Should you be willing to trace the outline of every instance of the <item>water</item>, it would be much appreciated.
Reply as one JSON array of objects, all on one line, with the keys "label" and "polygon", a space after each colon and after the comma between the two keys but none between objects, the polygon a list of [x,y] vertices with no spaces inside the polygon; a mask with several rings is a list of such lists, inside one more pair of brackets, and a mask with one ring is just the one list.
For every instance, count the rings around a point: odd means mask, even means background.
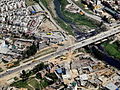
[{"label": "water", "polygon": [[98,33],[94,32],[96,31],[88,33],[82,32],[81,32],[74,22],[71,21],[65,18],[66,17],[62,14],[61,9],[61,5],[60,0],[54,0],[54,2],[56,13],[60,19],[64,21],[66,23],[70,24],[70,25],[73,30],[75,36],[78,36],[76,37],[77,41],[81,41],[81,37],[82,39],[84,36],[85,39],[95,35]]},{"label": "water", "polygon": [[69,20],[65,18],[66,17],[62,14],[61,9],[61,5],[59,0],[54,0],[54,2],[56,13],[60,19],[64,20],[63,21],[67,23],[72,24],[72,21]]},{"label": "water", "polygon": [[[79,31],[75,24],[71,21],[65,18],[66,17],[62,14],[61,9],[61,5],[59,0],[54,0],[55,9],[57,14],[59,18],[63,20],[65,22],[69,24],[70,24],[74,31],[76,35],[74,36],[78,35],[80,35],[76,38],[79,39],[83,37],[89,38],[87,37],[92,36],[93,36],[97,33],[95,32],[93,32],[90,34],[89,35],[85,33]],[[103,60],[110,65],[115,67],[119,69],[120,69],[120,60],[115,59],[107,54],[104,50],[103,47],[99,46],[98,45],[98,49],[94,47],[93,46],[92,51],[96,57],[102,60]]]},{"label": "water", "polygon": [[92,51],[95,56],[99,59],[103,60],[104,61],[110,65],[119,69],[120,69],[120,60],[115,59],[107,54],[104,50],[103,47],[99,46],[95,47],[92,47]]}]

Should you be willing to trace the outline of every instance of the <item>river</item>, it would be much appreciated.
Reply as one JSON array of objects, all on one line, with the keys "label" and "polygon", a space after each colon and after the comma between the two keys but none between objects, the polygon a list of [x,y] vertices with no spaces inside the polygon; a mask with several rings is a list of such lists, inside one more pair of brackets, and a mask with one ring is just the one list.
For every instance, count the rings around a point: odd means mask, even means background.
[{"label": "river", "polygon": [[72,21],[69,20],[65,18],[61,11],[61,5],[59,0],[54,0],[54,2],[56,13],[60,19],[61,19],[65,22],[71,24],[73,24]]},{"label": "river", "polygon": [[90,37],[95,35],[96,34],[98,33],[94,31],[93,32],[87,33],[80,31],[81,30],[77,27],[76,23],[69,20],[65,18],[65,17],[61,11],[61,5],[60,0],[54,0],[55,10],[58,17],[66,23],[70,25],[73,30],[74,34],[75,38],[76,36],[76,41],[80,41],[84,39],[82,38],[86,39]]},{"label": "river", "polygon": [[120,69],[120,60],[114,58],[110,56],[105,52],[103,47],[99,45],[97,46],[95,46],[91,48],[92,52],[95,56],[97,58],[104,61],[108,64],[112,66],[118,68],[116,69]]},{"label": "river", "polygon": [[[104,61],[110,65],[115,67],[119,69],[120,69],[120,60],[115,59],[107,54],[105,54],[107,53],[103,51],[103,47],[99,46],[95,46],[97,47],[92,47],[91,49],[93,54],[98,58]],[[61,9],[61,5],[59,0],[54,0],[54,2],[56,13],[60,19],[61,19],[66,23],[70,24],[72,27],[75,33],[76,31],[79,36],[78,38],[81,38],[87,36],[87,38],[89,38],[88,34],[81,32],[77,29],[80,29],[76,27],[75,23],[74,23],[71,21],[65,18],[66,17],[62,14]]]}]

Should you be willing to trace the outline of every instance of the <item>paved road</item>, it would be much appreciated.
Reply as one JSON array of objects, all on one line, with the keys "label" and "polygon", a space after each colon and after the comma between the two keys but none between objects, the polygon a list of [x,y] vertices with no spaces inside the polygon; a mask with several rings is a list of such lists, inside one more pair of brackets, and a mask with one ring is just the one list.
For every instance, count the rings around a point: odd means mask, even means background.
[{"label": "paved road", "polygon": [[41,58],[37,58],[35,62],[32,62],[31,60],[31,62],[17,67],[10,70],[7,70],[7,71],[0,74],[0,78],[2,78],[6,76],[16,72],[20,72],[22,70],[26,68],[32,67],[38,64],[39,62],[47,60],[55,56],[62,55],[63,53],[64,51],[64,53],[68,51],[65,49],[66,50],[62,50],[58,52],[56,52],[47,56]]},{"label": "paved road", "polygon": [[56,23],[48,10],[42,3],[40,0],[39,1],[39,3],[44,10],[45,11],[48,13],[48,16],[52,22],[58,29],[63,31],[64,32],[60,26]]},{"label": "paved road", "polygon": [[[48,13],[47,17],[49,18],[52,23],[56,26],[58,30],[62,32],[62,33],[66,33],[65,32],[55,21],[47,8],[43,5],[41,1],[39,0],[39,3],[40,5],[44,10],[45,11]],[[65,38],[66,40],[67,38],[67,36],[64,34]]]},{"label": "paved road", "polygon": [[113,35],[119,33],[120,33],[120,26],[119,26],[115,28],[112,28],[111,30],[104,32],[101,33],[88,39],[82,41],[73,45],[69,46],[69,47],[64,49],[60,51],[58,51],[48,55],[49,56],[45,56],[41,58],[37,58],[36,61],[37,62],[32,62],[32,61],[28,63],[14,68],[5,72],[3,72],[0,74],[0,78],[2,78],[8,75],[13,73],[18,72],[26,68],[28,68],[34,66],[40,62],[43,61],[47,60],[46,61],[51,58],[57,56],[61,55],[69,51],[70,50],[75,50],[75,49],[83,47],[90,44],[98,41]]},{"label": "paved road", "polygon": [[[86,16],[91,18],[95,20],[100,22],[104,20],[101,19],[101,17],[91,14],[90,14],[86,12],[78,6],[71,0],[67,0],[68,2],[72,4],[76,7],[79,8],[79,11],[82,11]],[[109,24],[107,23],[103,23],[107,26],[109,26]]]},{"label": "paved road", "polygon": [[5,72],[4,71],[1,75],[0,73],[0,78],[1,78],[8,75],[22,70],[29,67],[34,66],[40,62],[40,61],[44,61],[50,59],[50,58],[58,56],[63,54],[69,51],[70,50],[74,50],[78,48],[80,48],[95,42],[106,38],[115,34],[120,33],[120,26],[116,28],[112,28],[111,30],[104,32],[101,33],[88,39],[84,40],[80,42],[70,46],[67,48],[60,51],[55,52],[47,56],[41,58],[37,58],[36,61],[37,62],[33,62],[31,61],[30,63],[20,66],[17,67],[12,69],[13,70],[9,70]]},{"label": "paved road", "polygon": [[73,45],[72,48],[73,46],[75,47],[71,49],[75,50],[74,49],[80,48],[85,46],[96,42],[104,39],[113,35],[120,33],[120,26],[116,28],[112,28],[112,29],[105,32],[103,32],[97,35],[82,41]]}]

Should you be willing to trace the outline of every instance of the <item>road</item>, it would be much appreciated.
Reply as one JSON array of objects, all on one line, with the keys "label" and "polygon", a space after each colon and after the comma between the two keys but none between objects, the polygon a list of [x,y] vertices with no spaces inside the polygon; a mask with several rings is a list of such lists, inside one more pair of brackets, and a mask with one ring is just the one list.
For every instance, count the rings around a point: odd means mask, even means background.
[{"label": "road", "polygon": [[[57,28],[57,29],[63,33],[65,33],[65,32],[55,21],[47,8],[43,5],[41,1],[39,0],[40,7],[41,6],[44,10],[45,11],[46,11],[48,15],[47,16],[50,20]],[[66,41],[67,40],[67,36],[64,34],[65,36]]]},{"label": "road", "polygon": [[37,61],[33,62],[32,61],[26,64],[24,64],[20,66],[14,68],[6,71],[0,74],[0,78],[2,78],[13,73],[22,71],[23,70],[26,68],[32,67],[36,65],[42,61],[48,60],[49,59],[55,56],[62,55],[63,53],[64,51],[64,53],[68,51],[65,49],[63,50],[62,50],[58,52],[52,53],[54,54],[49,54],[49,55],[44,57],[35,59]]},{"label": "road", "polygon": [[[71,0],[67,0],[68,2],[72,4],[76,7],[80,9],[78,10],[81,11],[88,17],[92,18],[92,19],[100,22],[104,21],[101,19],[101,17],[91,14],[88,13],[83,10],[78,6]],[[109,26],[109,24],[104,22],[105,25],[108,26]]]},{"label": "road", "polygon": [[54,57],[61,55],[69,51],[70,50],[74,50],[78,48],[81,48],[85,46],[98,41],[106,38],[115,34],[120,33],[120,26],[119,26],[115,28],[111,28],[109,31],[103,32],[95,36],[89,38],[80,42],[76,43],[75,44],[68,47],[62,50],[54,52],[54,53],[48,55],[41,58],[37,58],[35,62],[32,62],[32,61],[26,64],[26,63],[22,65],[11,69],[3,72],[0,74],[0,78],[2,78],[6,76],[16,72],[20,72],[22,70],[26,69],[26,68],[35,66],[37,64],[42,61],[46,61],[51,58]]},{"label": "road", "polygon": [[46,11],[48,15],[47,16],[51,21],[58,29],[63,31],[64,32],[62,28],[56,23],[48,10],[42,3],[40,0],[39,1],[40,6],[45,10],[43,11]]},{"label": "road", "polygon": [[22,70],[29,67],[34,66],[40,62],[40,61],[44,61],[50,59],[50,58],[58,56],[63,54],[69,51],[70,50],[74,50],[78,48],[81,48],[85,46],[98,41],[106,38],[118,33],[120,33],[120,25],[119,27],[113,28],[111,30],[104,32],[101,33],[88,39],[82,41],[68,47],[60,51],[57,51],[53,53],[48,55],[41,58],[37,58],[36,61],[37,62],[33,62],[31,61],[30,63],[22,65],[7,71],[0,74],[0,78],[4,77],[8,75]]},{"label": "road", "polygon": [[104,39],[113,35],[120,33],[120,25],[119,27],[113,28],[112,29],[105,32],[103,32],[97,35],[82,41],[73,45],[72,47],[75,47],[71,49],[74,49],[72,50],[83,47],[87,45],[91,44]]}]

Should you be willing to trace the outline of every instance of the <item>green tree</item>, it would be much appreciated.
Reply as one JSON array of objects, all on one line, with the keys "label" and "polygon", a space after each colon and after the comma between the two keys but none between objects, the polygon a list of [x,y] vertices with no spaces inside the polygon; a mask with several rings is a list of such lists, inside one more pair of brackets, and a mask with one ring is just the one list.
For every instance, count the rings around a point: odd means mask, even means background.
[{"label": "green tree", "polygon": [[21,77],[23,81],[27,80],[28,78],[27,74],[25,70],[22,70],[22,74],[20,75],[20,79]]}]

